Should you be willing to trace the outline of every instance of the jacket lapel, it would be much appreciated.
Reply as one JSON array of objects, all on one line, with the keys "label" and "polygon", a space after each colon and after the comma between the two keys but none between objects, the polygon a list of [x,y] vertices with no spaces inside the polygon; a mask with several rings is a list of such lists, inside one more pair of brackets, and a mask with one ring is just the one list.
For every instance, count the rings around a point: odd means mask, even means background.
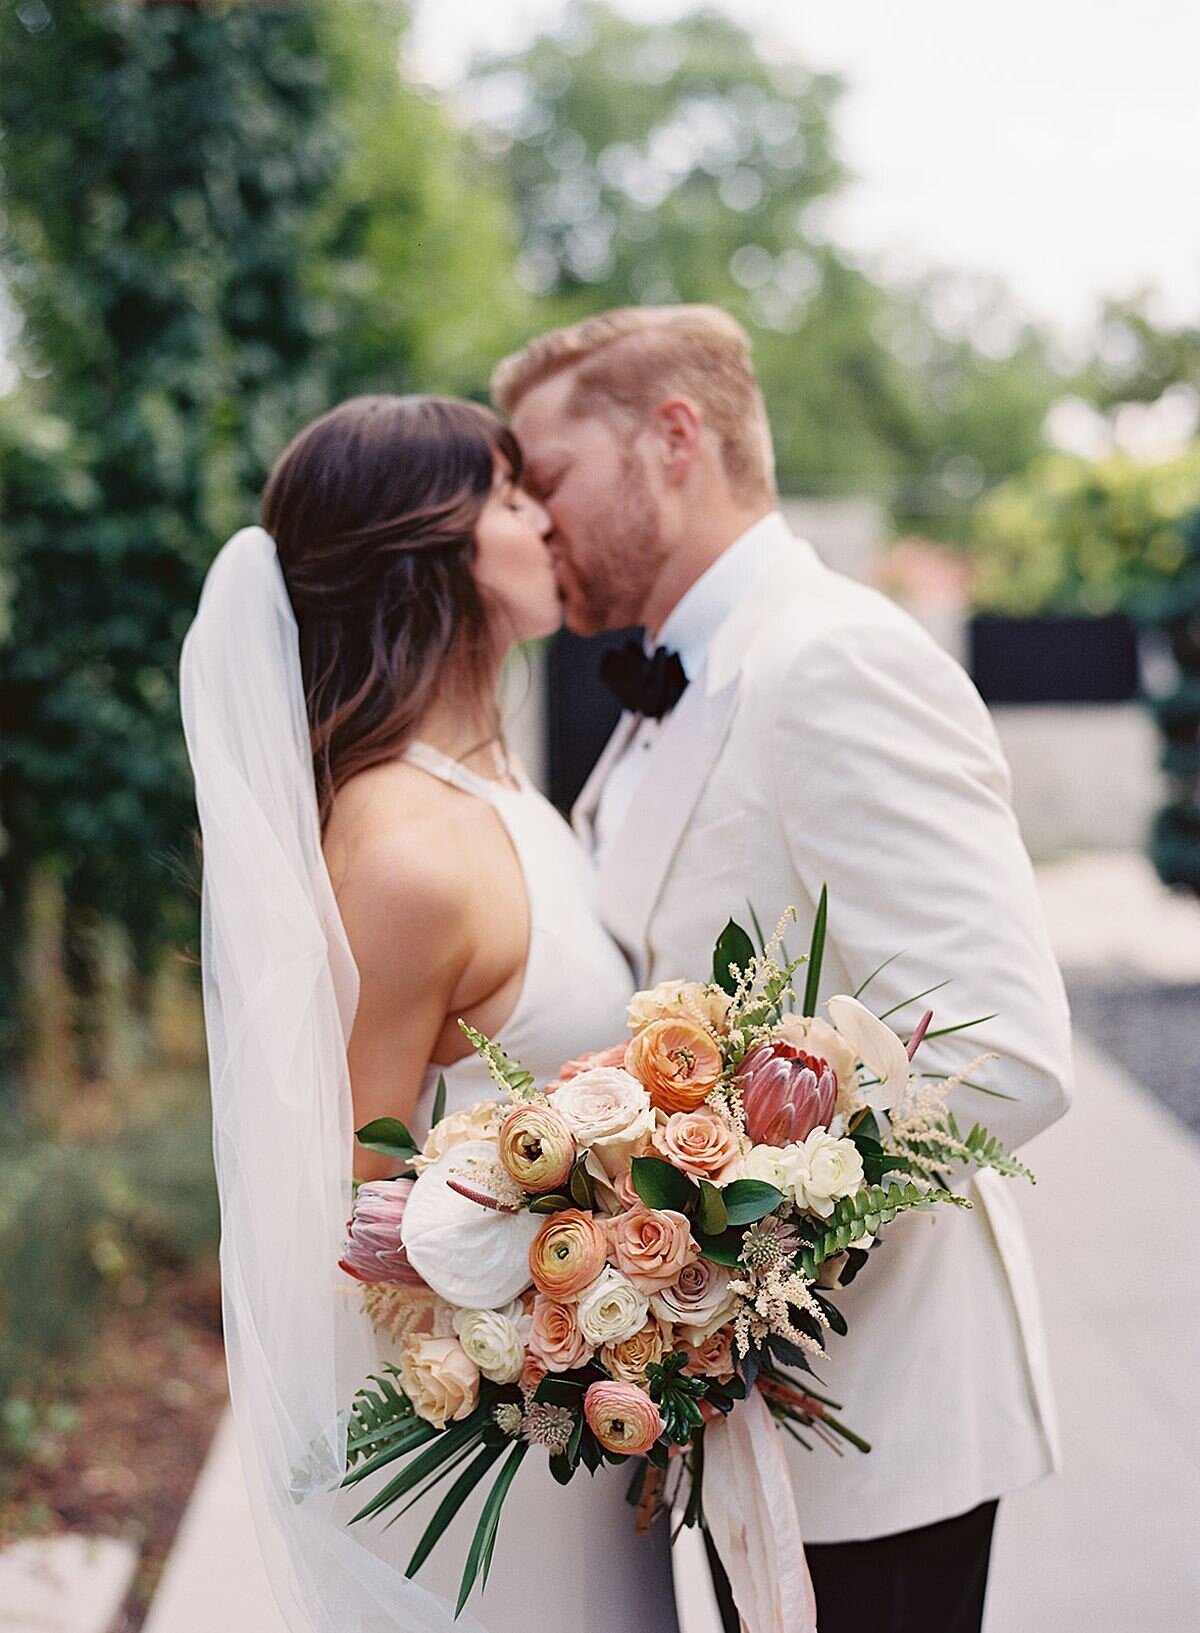
[{"label": "jacket lapel", "polygon": [[571,811],[571,822],[576,834],[590,855],[595,853],[595,821],[601,793],[612,767],[620,757],[638,727],[640,716],[627,713],[622,715],[573,805]]},{"label": "jacket lapel", "polygon": [[646,929],[669,865],[722,745],[735,707],[739,680],[735,674],[714,694],[706,689],[703,676],[697,678],[664,724],[629,812],[605,852],[599,872],[599,898],[604,921],[638,971],[646,966]]}]

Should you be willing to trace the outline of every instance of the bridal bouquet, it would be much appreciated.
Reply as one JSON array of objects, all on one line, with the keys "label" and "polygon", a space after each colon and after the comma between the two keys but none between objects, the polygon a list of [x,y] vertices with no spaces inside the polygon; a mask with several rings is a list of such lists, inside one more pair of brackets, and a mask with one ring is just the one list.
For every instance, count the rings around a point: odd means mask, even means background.
[{"label": "bridal bouquet", "polygon": [[[629,1495],[644,1528],[666,1507],[713,1529],[713,1508],[732,1505],[724,1428],[765,1421],[769,1434],[746,1452],[757,1465],[780,1455],[773,1424],[802,1443],[870,1448],[834,1415],[838,1405],[808,1381],[830,1335],[847,1331],[836,1296],[861,1271],[878,1236],[903,1211],[971,1204],[948,1187],[947,1173],[967,1163],[1031,1177],[982,1127],[961,1130],[945,1104],[948,1091],[968,1080],[915,1073],[911,1059],[930,1032],[931,1011],[905,1040],[854,996],[834,996],[816,1011],[827,911],[823,895],[807,959],[787,957],[782,926],[764,946],[731,921],[717,942],[710,982],[667,981],[632,998],[628,1039],[562,1067],[558,1081],[541,1085],[491,1041],[463,1025],[497,1082],[498,1097],[445,1116],[442,1083],[432,1131],[421,1150],[398,1120],[382,1118],[357,1131],[359,1142],[407,1162],[406,1176],[360,1185],[340,1266],[362,1283],[369,1318],[398,1341],[399,1361],[358,1391],[349,1417],[347,1486],[403,1460],[354,1518],[381,1514],[452,1478],[406,1569],[414,1575],[471,1491],[499,1464],[464,1565],[458,1610],[490,1567],[502,1505],[524,1457],[536,1446],[564,1486],[583,1468],[638,1459]],[[792,980],[804,965],[807,979],[797,1013]]]}]

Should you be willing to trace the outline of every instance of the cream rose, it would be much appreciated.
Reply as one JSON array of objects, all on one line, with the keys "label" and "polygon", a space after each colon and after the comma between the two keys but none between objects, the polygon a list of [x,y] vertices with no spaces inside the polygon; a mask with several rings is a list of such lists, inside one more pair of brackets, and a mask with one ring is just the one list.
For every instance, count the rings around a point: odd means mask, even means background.
[{"label": "cream rose", "polygon": [[633,1156],[646,1153],[656,1121],[646,1088],[620,1067],[602,1067],[586,1071],[561,1084],[553,1095],[553,1108],[570,1129],[578,1144],[588,1148],[610,1180],[627,1168]]},{"label": "cream rose", "polygon": [[631,1033],[636,1033],[656,1020],[689,1018],[717,1032],[725,1031],[731,998],[717,986],[677,980],[668,980],[635,994],[628,1007],[628,1022]]},{"label": "cream rose", "polygon": [[772,1185],[786,1194],[790,1187],[788,1175],[783,1162],[783,1153],[786,1148],[760,1144],[754,1146],[743,1155],[737,1169],[737,1178],[759,1180]]},{"label": "cream rose", "polygon": [[521,1333],[510,1311],[488,1310],[457,1310],[453,1318],[455,1333],[465,1353],[485,1377],[498,1384],[513,1383],[519,1378],[524,1362],[525,1354]]},{"label": "cream rose", "polygon": [[639,1384],[645,1381],[647,1367],[652,1363],[661,1363],[670,1334],[657,1318],[652,1317],[627,1339],[603,1347],[596,1358],[613,1380]]},{"label": "cream rose", "polygon": [[795,1143],[781,1149],[780,1162],[785,1178],[798,1206],[824,1218],[829,1217],[837,1201],[855,1193],[863,1183],[864,1173],[861,1154],[849,1138],[835,1138],[824,1129],[816,1128],[803,1143]]},{"label": "cream rose", "polygon": [[613,1345],[629,1338],[643,1326],[648,1313],[648,1300],[625,1276],[607,1265],[595,1282],[579,1297],[576,1308],[580,1330],[592,1346]]},{"label": "cream rose", "polygon": [[499,1101],[479,1101],[469,1107],[444,1117],[429,1133],[421,1153],[411,1159],[411,1166],[418,1175],[456,1146],[469,1141],[494,1140],[498,1135],[506,1109]]},{"label": "cream rose", "polygon": [[651,1309],[663,1320],[680,1328],[684,1340],[691,1346],[699,1346],[715,1331],[730,1319],[736,1307],[737,1297],[728,1289],[734,1273],[726,1267],[700,1257],[684,1267],[676,1283],[651,1297]]},{"label": "cream rose", "polygon": [[455,1338],[420,1336],[407,1339],[402,1348],[399,1366],[403,1388],[418,1415],[439,1429],[443,1429],[448,1421],[458,1421],[468,1417],[478,1401],[480,1371]]},{"label": "cream rose", "polygon": [[733,1129],[719,1112],[709,1107],[701,1107],[694,1111],[677,1112],[670,1115],[664,1124],[656,1128],[653,1137],[654,1148],[668,1161],[693,1178],[719,1183],[731,1178],[739,1157],[739,1143]]}]

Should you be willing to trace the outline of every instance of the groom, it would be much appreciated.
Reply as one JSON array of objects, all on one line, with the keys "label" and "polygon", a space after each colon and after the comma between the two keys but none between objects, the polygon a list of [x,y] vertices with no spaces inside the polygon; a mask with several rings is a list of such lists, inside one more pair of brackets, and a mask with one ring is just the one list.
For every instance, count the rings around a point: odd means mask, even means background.
[{"label": "groom", "polygon": [[[995,1094],[959,1086],[951,1102],[961,1126],[981,1121],[1012,1148],[1053,1123],[1067,1107],[1070,1067],[1067,1005],[1039,910],[1034,878],[1009,804],[1008,773],[986,710],[963,671],[886,598],[826,568],[778,512],[769,431],[744,331],[717,308],[685,306],[616,310],[541,337],[497,367],[492,394],[511,417],[526,457],[527,482],[553,519],[550,539],[570,628],[580,634],[643,625],[647,644],[609,662],[609,677],[627,709],[576,806],[574,821],[598,862],[601,911],[644,985],[691,972],[727,919],[753,907],[766,930],[793,904],[805,942],[823,884],[830,894],[822,995],[854,991],[886,959],[863,996],[904,1033],[927,1005],[908,1001],[939,984],[935,1027],[994,1017],[922,1047],[923,1069],[951,1073],[994,1050],[969,1076]],[[786,1443],[824,1633],[972,1633],[980,1627],[996,1500],[1055,1469],[1056,1437],[1034,1282],[1026,1245],[1003,1180],[984,1172],[967,1187],[975,1209],[936,1221],[910,1214],[892,1225],[871,1272],[842,1296],[851,1333],[834,1344],[828,1383],[874,1451],[841,1459]]]}]

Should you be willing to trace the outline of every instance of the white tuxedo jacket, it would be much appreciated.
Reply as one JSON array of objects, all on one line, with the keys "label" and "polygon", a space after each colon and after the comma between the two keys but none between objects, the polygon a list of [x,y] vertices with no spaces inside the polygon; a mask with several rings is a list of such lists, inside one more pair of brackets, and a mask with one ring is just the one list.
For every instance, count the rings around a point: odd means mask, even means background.
[{"label": "white tuxedo jacket", "polygon": [[[1063,985],[1044,930],[1032,869],[1009,804],[1009,777],[989,716],[965,673],[908,616],[881,595],[822,566],[809,544],[789,539],[777,546],[754,587],[714,635],[706,663],[660,731],[628,813],[605,849],[599,880],[601,912],[644,985],[670,977],[705,977],[713,941],[730,915],[748,925],[750,902],[767,934],[788,905],[799,911],[788,951],[805,950],[821,886],[829,886],[829,925],[820,996],[853,991],[882,960],[899,952],[863,994],[877,1014],[949,977],[950,985],[930,998],[937,1027],[996,1013],[983,1027],[922,1046],[924,1069],[952,1072],[987,1050],[1000,1055],[975,1074],[1009,1100],[959,1088],[951,1104],[962,1125],[981,1120],[1011,1147],[1021,1145],[1064,1113],[1070,1082],[1069,1021]],[[863,1274],[839,1299],[851,1332],[830,1338],[830,1361],[819,1369],[848,1423],[875,1445],[870,1454],[806,1451],[787,1439],[803,1535],[812,1543],[859,1540],[932,1524],[1028,1483],[1056,1467],[1057,1439],[1032,1266],[1008,1188],[1025,1182],[985,1173],[965,1186],[975,1209],[905,1216],[891,1224]],[[574,808],[576,829],[587,844],[603,783],[632,729],[627,719],[616,732]],[[918,1020],[924,1001],[896,1017],[899,1026]]]}]

